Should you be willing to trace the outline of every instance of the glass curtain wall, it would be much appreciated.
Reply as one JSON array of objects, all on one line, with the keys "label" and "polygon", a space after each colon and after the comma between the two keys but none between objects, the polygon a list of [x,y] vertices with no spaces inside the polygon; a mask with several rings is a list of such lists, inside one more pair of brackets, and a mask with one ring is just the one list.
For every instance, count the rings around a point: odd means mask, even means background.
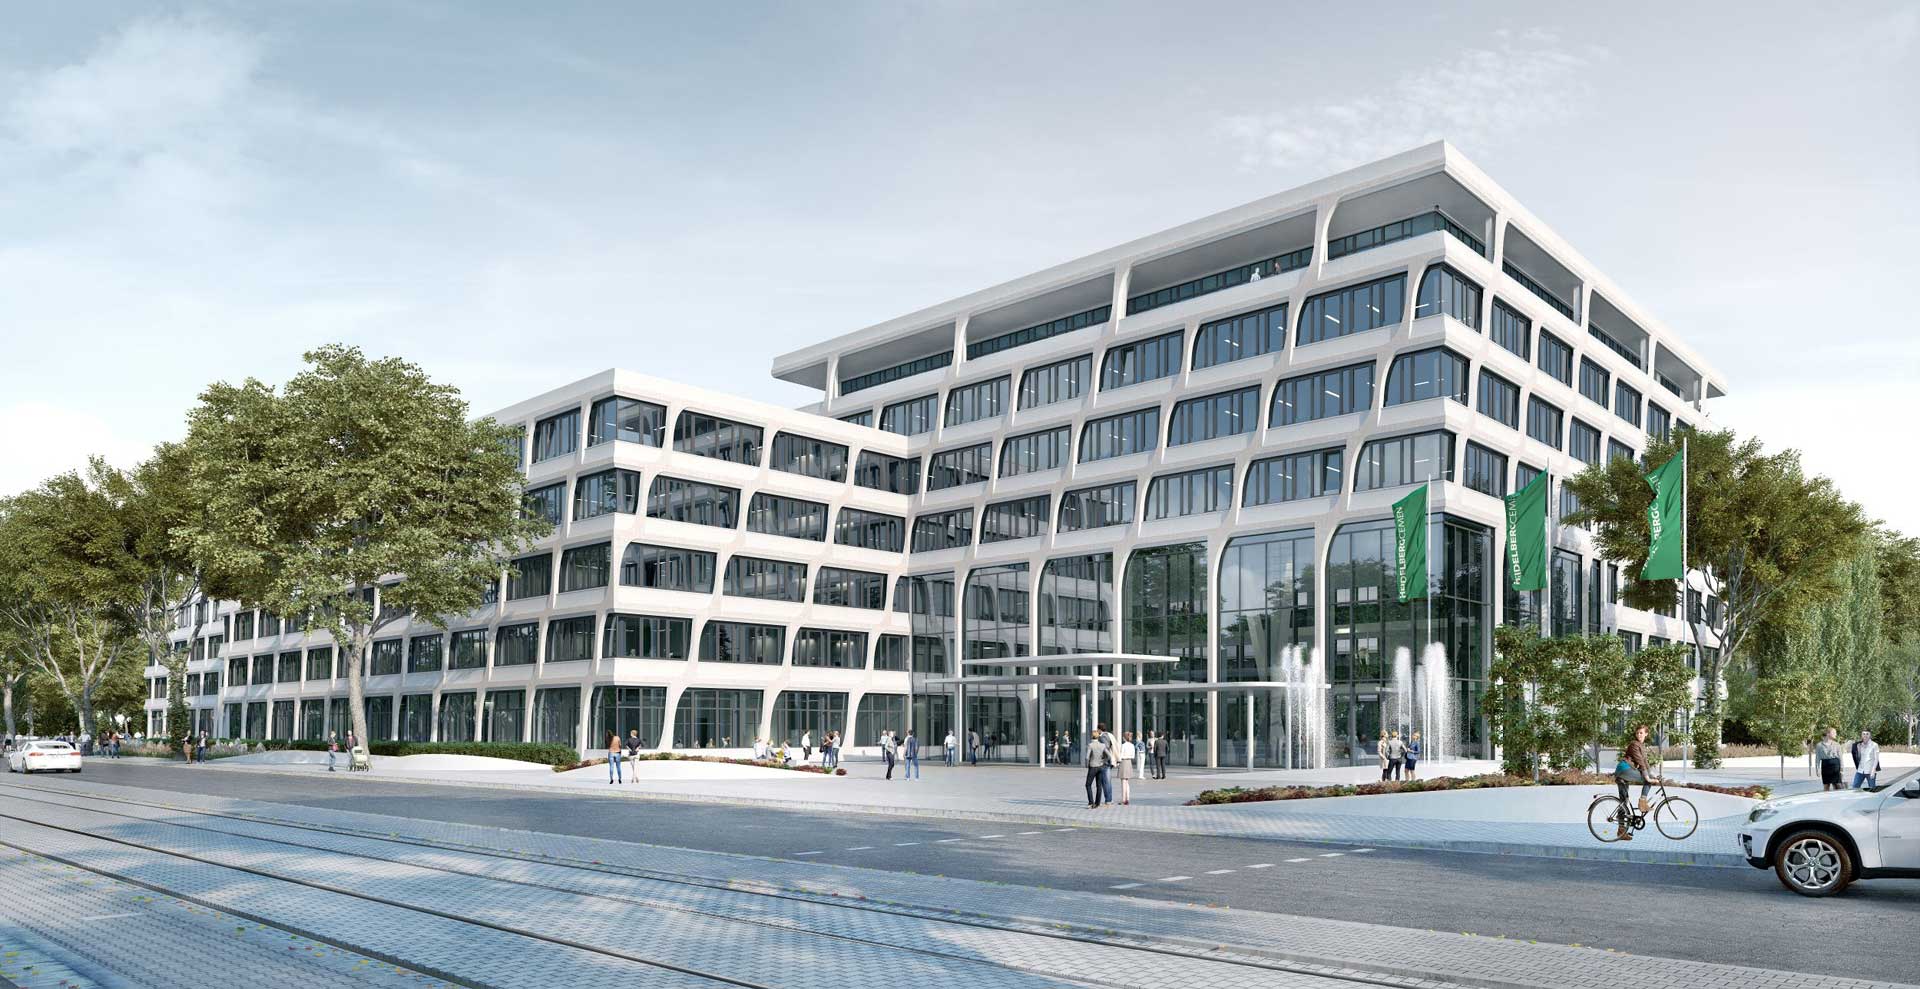
[{"label": "glass curtain wall", "polygon": [[600,686],[594,688],[592,696],[592,744],[602,744],[610,732],[625,740],[631,732],[637,732],[643,749],[658,749],[661,744],[665,720],[666,688],[662,686]]},{"label": "glass curtain wall", "polygon": [[[1314,544],[1311,530],[1240,537],[1229,542],[1221,561],[1219,583],[1218,678],[1225,682],[1282,682],[1288,678],[1281,665],[1284,651],[1293,646],[1314,646]],[[1298,760],[1290,750],[1284,690],[1273,687],[1219,693],[1219,766],[1289,767],[1310,765],[1304,752]]]},{"label": "glass curtain wall", "polygon": [[438,722],[438,739],[444,742],[471,741],[475,740],[476,716],[476,694],[471,691],[444,693],[441,698]]},{"label": "glass curtain wall", "polygon": [[953,687],[930,682],[956,676],[956,585],[954,572],[942,572],[909,577],[906,584],[912,630],[910,649],[910,687],[912,728],[923,739],[943,740],[948,731],[961,732],[955,717],[955,692]]},{"label": "glass curtain wall", "polygon": [[[973,569],[968,575],[964,591],[964,654],[968,660],[1027,656],[1031,654],[1029,568],[1025,562]],[[1028,690],[1020,686],[986,686],[967,689],[966,726],[980,735],[982,760],[1022,762],[1031,760],[1024,716]],[[1014,666],[964,667],[963,677],[1007,676],[1025,670]]]},{"label": "glass curtain wall", "polygon": [[758,690],[690,688],[683,691],[676,706],[674,732],[674,747],[681,749],[710,748],[750,748],[759,727],[763,692]]},{"label": "glass curtain wall", "polygon": [[[1208,566],[1205,542],[1137,549],[1129,558],[1124,576],[1122,650],[1128,653],[1175,657],[1178,662],[1150,664],[1125,675],[1141,685],[1201,683],[1208,679]],[[1121,720],[1132,730],[1164,732],[1169,735],[1169,762],[1176,765],[1205,765],[1211,730],[1208,695],[1202,691],[1142,691],[1128,695]]]},{"label": "glass curtain wall", "polygon": [[534,716],[532,741],[566,745],[576,748],[582,747],[579,736],[580,722],[580,687],[541,688],[535,692]]}]

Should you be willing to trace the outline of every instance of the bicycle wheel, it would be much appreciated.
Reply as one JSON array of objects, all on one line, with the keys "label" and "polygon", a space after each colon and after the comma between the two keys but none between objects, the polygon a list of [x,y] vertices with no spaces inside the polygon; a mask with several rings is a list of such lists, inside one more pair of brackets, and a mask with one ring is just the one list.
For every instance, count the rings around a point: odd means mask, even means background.
[{"label": "bicycle wheel", "polygon": [[1654,808],[1654,823],[1662,834],[1671,840],[1682,840],[1692,835],[1699,825],[1698,811],[1688,799],[1670,795]]},{"label": "bicycle wheel", "polygon": [[1595,798],[1590,804],[1588,815],[1588,822],[1590,831],[1596,839],[1604,843],[1617,841],[1624,822],[1628,820],[1626,805],[1616,797],[1603,795]]}]

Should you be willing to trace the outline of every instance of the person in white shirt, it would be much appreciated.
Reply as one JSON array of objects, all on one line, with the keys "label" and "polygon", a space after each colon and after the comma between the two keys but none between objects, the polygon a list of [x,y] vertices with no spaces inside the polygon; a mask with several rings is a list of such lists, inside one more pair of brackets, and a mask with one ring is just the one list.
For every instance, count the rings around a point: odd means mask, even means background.
[{"label": "person in white shirt", "polygon": [[945,734],[944,743],[944,761],[947,766],[952,767],[955,765],[955,755],[956,739],[954,734],[951,730]]},{"label": "person in white shirt", "polygon": [[1124,733],[1123,740],[1119,744],[1116,756],[1120,773],[1120,804],[1125,805],[1130,804],[1130,783],[1135,776],[1138,756],[1137,747],[1133,739],[1133,733],[1129,731]]},{"label": "person in white shirt", "polygon": [[1851,746],[1856,768],[1853,779],[1853,789],[1871,788],[1876,785],[1877,774],[1880,768],[1880,747],[1872,740],[1871,732],[1863,729],[1860,733],[1859,739]]},{"label": "person in white shirt", "polygon": [[808,730],[803,733],[800,742],[802,753],[802,763],[810,761],[813,747],[812,740],[811,731]]}]

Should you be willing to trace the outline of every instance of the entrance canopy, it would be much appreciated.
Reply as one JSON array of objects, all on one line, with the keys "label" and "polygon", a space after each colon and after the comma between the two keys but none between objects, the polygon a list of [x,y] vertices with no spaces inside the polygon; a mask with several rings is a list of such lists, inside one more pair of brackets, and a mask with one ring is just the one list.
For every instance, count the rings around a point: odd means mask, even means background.
[{"label": "entrance canopy", "polygon": [[1236,682],[1177,682],[1153,684],[1132,684],[1109,687],[1112,691],[1124,693],[1168,692],[1226,692],[1250,689],[1273,689],[1332,690],[1331,686],[1323,683],[1293,683],[1277,681],[1240,681]]},{"label": "entrance canopy", "polygon": [[924,681],[929,686],[1000,686],[1023,685],[1107,685],[1110,691],[1115,680],[1113,676],[1098,676],[1058,674],[1008,675],[937,678]]},{"label": "entrance canopy", "polygon": [[1048,655],[966,659],[960,664],[964,667],[1014,666],[1042,668],[1069,668],[1079,666],[1141,666],[1176,663],[1180,661],[1178,657],[1119,653],[1071,653]]}]

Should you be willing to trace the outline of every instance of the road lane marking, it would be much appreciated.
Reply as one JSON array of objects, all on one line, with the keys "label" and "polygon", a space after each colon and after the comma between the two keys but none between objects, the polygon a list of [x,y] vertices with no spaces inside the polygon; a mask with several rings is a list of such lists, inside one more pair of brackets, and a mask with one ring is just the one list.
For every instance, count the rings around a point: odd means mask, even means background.
[{"label": "road lane marking", "polygon": [[1047,833],[1060,833],[1071,832],[1077,830],[1076,828],[1055,828],[1057,829],[1052,829]]},{"label": "road lane marking", "polygon": [[991,839],[996,839],[1005,837],[1005,834],[992,834],[988,835],[977,836],[982,840]]},{"label": "road lane marking", "polygon": [[1247,866],[1248,869],[1262,869],[1271,868],[1275,865],[1272,863],[1260,863]]},{"label": "road lane marking", "polygon": [[917,845],[921,843],[916,841],[914,842],[906,842],[894,843],[894,847],[905,847]]},{"label": "road lane marking", "polygon": [[102,921],[106,920],[130,918],[142,916],[140,913],[119,913],[114,914],[91,916],[81,918],[82,922]]},{"label": "road lane marking", "polygon": [[1180,875],[1165,877],[1155,881],[1162,882],[1176,882],[1183,881],[1193,878],[1190,876]]},{"label": "road lane marking", "polygon": [[1370,853],[1377,850],[1373,848],[1360,848],[1353,851],[1354,854],[1359,854]]},{"label": "road lane marking", "polygon": [[1141,887],[1144,884],[1137,882],[1129,882],[1110,886],[1110,889],[1120,890]]},{"label": "road lane marking", "polygon": [[1338,852],[1322,853],[1319,857],[1324,858],[1340,857],[1344,855],[1344,853]]},{"label": "road lane marking", "polygon": [[962,841],[967,839],[961,838],[951,838],[947,839],[941,839],[933,843],[946,843]]},{"label": "road lane marking", "polygon": [[847,851],[851,851],[870,850],[876,846],[856,846],[847,849]]},{"label": "road lane marking", "polygon": [[1217,869],[1215,870],[1210,870],[1205,873],[1208,875],[1217,875],[1228,874],[1236,871],[1232,869]]},{"label": "road lane marking", "polygon": [[1303,858],[1294,858],[1286,860],[1289,863],[1301,863],[1310,861],[1310,858],[1301,857]]},{"label": "road lane marking", "polygon": [[795,854],[799,856],[809,856],[822,854],[822,851],[818,850],[811,851],[802,851]]},{"label": "road lane marking", "polygon": [[1021,832],[1017,833],[1017,836],[1028,836],[1041,834],[1046,832],[1040,831],[1029,831],[1025,832]]}]

